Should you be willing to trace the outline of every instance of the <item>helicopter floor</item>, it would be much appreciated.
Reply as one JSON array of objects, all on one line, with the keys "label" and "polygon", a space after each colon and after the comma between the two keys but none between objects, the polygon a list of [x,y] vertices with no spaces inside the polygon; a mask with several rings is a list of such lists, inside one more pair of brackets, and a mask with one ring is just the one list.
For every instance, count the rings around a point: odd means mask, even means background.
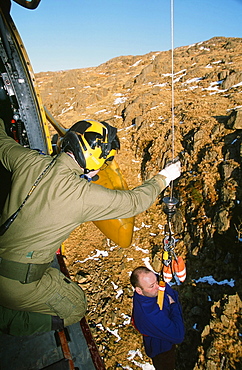
[{"label": "helicopter floor", "polygon": [[26,337],[15,337],[7,335],[0,336],[0,370],[7,370],[11,368],[11,370],[34,370],[47,369],[56,370],[54,369],[62,370],[74,368],[81,370],[95,370],[96,368],[94,364],[86,341],[81,328],[80,323],[76,323],[65,329],[65,334],[71,356],[74,366],[72,367],[69,359],[65,357],[58,333],[54,331],[37,335],[34,335]]}]

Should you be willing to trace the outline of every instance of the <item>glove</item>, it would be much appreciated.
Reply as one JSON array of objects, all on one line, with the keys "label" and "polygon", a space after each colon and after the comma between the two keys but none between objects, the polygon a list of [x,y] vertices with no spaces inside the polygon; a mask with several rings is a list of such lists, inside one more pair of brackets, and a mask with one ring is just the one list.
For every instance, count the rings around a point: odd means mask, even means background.
[{"label": "glove", "polygon": [[179,160],[178,161],[168,164],[164,169],[159,172],[159,174],[165,176],[166,178],[166,186],[168,186],[172,180],[174,180],[180,176],[181,172],[181,164]]}]

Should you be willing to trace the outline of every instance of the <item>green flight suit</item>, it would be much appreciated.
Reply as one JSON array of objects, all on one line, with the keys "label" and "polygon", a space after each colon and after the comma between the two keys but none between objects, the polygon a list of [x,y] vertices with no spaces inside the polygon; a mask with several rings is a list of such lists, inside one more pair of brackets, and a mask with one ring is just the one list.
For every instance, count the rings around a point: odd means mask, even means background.
[{"label": "green flight suit", "polygon": [[[166,186],[165,177],[157,175],[132,190],[110,190],[80,177],[84,173],[79,165],[67,154],[63,152],[59,155],[54,163],[44,176],[4,235],[0,237],[0,259],[28,264],[43,264],[50,263],[62,242],[67,239],[70,233],[83,222],[110,219],[132,217],[148,209],[160,193]],[[55,268],[48,267],[38,280],[25,284],[15,279],[1,276],[1,262],[0,264],[0,305],[9,309],[38,313],[45,316],[52,315],[64,319],[64,324],[69,325],[80,320],[84,316],[86,309],[86,299],[83,290],[68,279]],[[3,120],[0,119],[0,159],[5,168],[12,172],[12,183],[11,192],[6,201],[0,221],[0,226],[18,209],[38,177],[47,166],[53,158],[48,155],[41,155],[35,150],[25,148],[17,143],[5,133]],[[49,317],[47,326],[50,330]]]}]

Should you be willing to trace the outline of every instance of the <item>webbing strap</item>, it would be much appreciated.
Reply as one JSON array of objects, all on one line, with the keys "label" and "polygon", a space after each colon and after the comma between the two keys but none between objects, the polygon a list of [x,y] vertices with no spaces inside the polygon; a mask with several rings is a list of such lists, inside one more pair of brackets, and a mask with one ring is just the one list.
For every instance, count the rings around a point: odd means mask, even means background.
[{"label": "webbing strap", "polygon": [[24,284],[30,283],[39,280],[43,275],[46,269],[50,266],[51,262],[49,263],[43,264],[39,264],[23,263],[4,259],[0,257],[0,275],[10,279],[17,280]]},{"label": "webbing strap", "polygon": [[161,311],[163,308],[164,297],[165,287],[166,283],[164,281],[160,281],[159,283],[159,287],[157,301],[158,306],[159,305]]}]

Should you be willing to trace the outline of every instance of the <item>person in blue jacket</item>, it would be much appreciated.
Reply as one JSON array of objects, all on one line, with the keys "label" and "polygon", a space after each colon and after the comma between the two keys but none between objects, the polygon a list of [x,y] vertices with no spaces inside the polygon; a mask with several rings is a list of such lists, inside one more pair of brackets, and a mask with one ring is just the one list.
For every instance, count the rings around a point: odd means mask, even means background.
[{"label": "person in blue jacket", "polygon": [[159,288],[158,277],[155,273],[144,266],[140,266],[133,271],[130,277],[130,282],[134,288],[132,320],[135,327],[143,336],[143,340],[146,353],[151,359],[156,370],[175,370],[175,351],[176,345],[182,342],[184,338],[184,326],[181,305],[178,298],[178,293],[174,290],[166,282],[164,294],[163,306],[161,310],[157,302]]}]

